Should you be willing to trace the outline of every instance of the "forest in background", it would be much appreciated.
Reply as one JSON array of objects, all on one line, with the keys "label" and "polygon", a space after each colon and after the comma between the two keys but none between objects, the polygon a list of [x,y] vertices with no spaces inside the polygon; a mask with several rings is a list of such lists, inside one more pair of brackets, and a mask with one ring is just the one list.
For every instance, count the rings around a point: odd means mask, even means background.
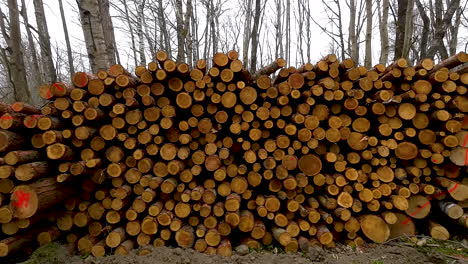
[{"label": "forest in background", "polygon": [[[294,67],[315,60],[319,56],[334,52],[339,59],[350,58],[369,68],[378,63],[387,64],[397,58],[404,57],[413,65],[423,58],[432,58],[439,61],[468,48],[468,19],[466,9],[468,0],[237,0],[32,0],[0,0],[0,100],[5,102],[20,101],[41,105],[42,101],[35,95],[39,84],[61,81],[68,82],[72,74],[78,71],[95,72],[117,62],[131,70],[150,61],[157,50],[164,50],[176,61],[192,65],[199,59],[209,59],[218,51],[238,50],[247,69],[253,72],[281,56]],[[60,9],[60,20],[50,21],[51,7]],[[326,50],[317,50],[317,42],[326,43]],[[57,41],[54,37],[59,29],[64,38]],[[73,25],[79,25],[82,32],[74,32]]]}]

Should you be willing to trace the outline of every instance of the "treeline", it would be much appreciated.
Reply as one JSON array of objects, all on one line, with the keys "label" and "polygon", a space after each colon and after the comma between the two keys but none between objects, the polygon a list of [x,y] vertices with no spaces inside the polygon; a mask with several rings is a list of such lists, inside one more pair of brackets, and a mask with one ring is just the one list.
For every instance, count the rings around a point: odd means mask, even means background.
[{"label": "treeline", "polygon": [[[208,58],[219,51],[239,50],[246,68],[252,72],[279,57],[294,64],[302,64],[316,59],[318,51],[313,49],[315,41],[329,41],[329,49],[320,52],[338,54],[340,60],[350,58],[367,67],[401,58],[415,64],[423,58],[430,58],[439,61],[467,48],[468,42],[463,35],[468,27],[468,19],[466,15],[467,0],[323,0],[319,1],[299,0],[139,0],[82,0],[70,1],[56,0],[59,8],[64,38],[60,43],[53,43],[47,23],[49,9],[56,3],[33,0],[33,10],[22,0],[3,0],[0,4],[0,27],[2,38],[0,42],[0,99],[7,101],[24,101],[40,105],[40,100],[32,95],[38,85],[68,79],[77,70],[95,72],[116,63],[123,64],[130,69],[149,63],[157,50],[165,50],[173,60],[193,65],[199,58]],[[82,30],[82,51],[73,48],[73,38],[77,34],[69,31],[72,16],[78,17]],[[316,35],[319,31],[327,35],[329,39],[321,39]],[[116,35],[125,36],[116,40]]]}]

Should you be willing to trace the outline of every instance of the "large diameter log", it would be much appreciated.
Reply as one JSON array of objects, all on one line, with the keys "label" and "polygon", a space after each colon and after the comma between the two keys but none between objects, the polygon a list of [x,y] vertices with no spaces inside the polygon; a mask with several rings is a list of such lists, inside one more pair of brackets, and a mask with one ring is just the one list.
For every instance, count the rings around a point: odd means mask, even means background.
[{"label": "large diameter log", "polygon": [[361,228],[366,236],[373,241],[377,243],[382,243],[386,241],[389,237],[390,235],[390,229],[386,222],[381,218],[379,216],[373,215],[363,215],[359,220]]},{"label": "large diameter log", "polygon": [[34,178],[36,178],[44,176],[48,174],[50,170],[49,163],[45,161],[40,161],[38,162],[34,162],[20,165],[20,166],[16,168],[15,172],[15,176],[17,180],[24,181],[28,181]]},{"label": "large diameter log", "polygon": [[29,218],[38,212],[49,208],[61,202],[67,197],[73,194],[73,190],[65,185],[59,184],[55,181],[55,178],[43,178],[29,185],[19,185],[14,188],[10,197],[10,208],[12,209],[14,216],[20,219]]},{"label": "large diameter log", "polygon": [[412,236],[416,234],[416,228],[414,223],[409,216],[399,213],[395,213],[397,220],[395,223],[390,225],[390,234],[389,238],[395,238],[404,235]]},{"label": "large diameter log", "polygon": [[411,160],[415,158],[418,154],[418,149],[416,145],[410,142],[402,142],[398,144],[396,149],[395,151],[395,155],[399,158],[405,160]]},{"label": "large diameter log", "polygon": [[121,227],[115,229],[106,236],[106,240],[105,241],[106,245],[110,247],[111,248],[115,248],[119,246],[125,239],[126,236],[125,229]]},{"label": "large diameter log", "polygon": [[312,154],[308,154],[301,157],[298,162],[298,166],[301,171],[308,176],[313,176],[319,173],[322,168],[322,164],[320,158],[317,156]]},{"label": "large diameter log", "polygon": [[60,143],[56,143],[47,147],[47,155],[50,159],[55,160],[71,160],[73,157],[73,153],[72,149],[68,146]]},{"label": "large diameter log", "polygon": [[177,243],[180,247],[189,248],[191,248],[193,246],[195,238],[194,230],[191,226],[187,225],[185,225],[177,231],[175,235],[175,239]]},{"label": "large diameter log", "polygon": [[408,201],[409,205],[407,210],[406,211],[407,215],[414,218],[419,219],[425,218],[429,213],[431,208],[431,204],[429,200],[425,197],[421,195],[414,195],[416,196],[411,196]]},{"label": "large diameter log", "polygon": [[447,240],[450,238],[450,234],[448,230],[443,226],[435,222],[431,221],[429,221],[429,230],[431,237],[441,240]]},{"label": "large diameter log", "polygon": [[432,71],[430,72],[434,72],[442,68],[452,68],[464,63],[468,62],[468,54],[464,52],[460,52],[442,61],[433,67]]},{"label": "large diameter log", "polygon": [[0,240],[0,257],[4,257],[11,253],[15,251],[20,250],[26,245],[32,242],[33,240],[32,236],[24,235],[20,236],[13,236]]},{"label": "large diameter log", "polygon": [[25,145],[26,141],[24,137],[16,133],[6,130],[0,130],[0,152],[4,152],[13,150],[17,150],[21,148],[21,147]]}]

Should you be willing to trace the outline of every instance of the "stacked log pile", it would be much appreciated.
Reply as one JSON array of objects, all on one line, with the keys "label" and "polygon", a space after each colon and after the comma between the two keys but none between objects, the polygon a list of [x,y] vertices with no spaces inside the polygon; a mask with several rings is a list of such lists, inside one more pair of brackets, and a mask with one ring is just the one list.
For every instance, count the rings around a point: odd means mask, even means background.
[{"label": "stacked log pile", "polygon": [[[463,166],[468,165],[468,121],[467,72],[449,70],[468,61],[467,53],[460,53],[436,65],[429,58],[412,67],[402,58],[387,67],[380,64],[371,69],[356,65],[350,58],[339,62],[335,55],[329,55],[315,64],[308,63],[298,68],[290,67],[281,58],[254,74],[246,72],[235,51],[215,54],[210,68],[206,60],[199,60],[193,70],[186,64],[173,61],[161,50],[148,65],[136,67],[134,76],[118,64],[95,74],[75,73],[71,85],[60,83],[40,87],[40,95],[51,102],[40,110],[20,103],[1,107],[0,150],[3,154],[0,170],[0,221],[4,239],[0,241],[0,255],[4,256],[33,240],[45,243],[63,236],[80,253],[102,256],[108,253],[127,254],[131,249],[146,245],[186,247],[209,254],[232,255],[232,248],[240,245],[252,248],[274,244],[288,251],[304,250],[314,246],[332,247],[337,243],[360,246],[366,241],[382,242],[404,234],[425,233],[439,239],[449,239],[451,230],[441,219],[451,221],[466,229],[468,225],[468,181]],[[52,222],[44,230],[35,228],[42,221]]]}]

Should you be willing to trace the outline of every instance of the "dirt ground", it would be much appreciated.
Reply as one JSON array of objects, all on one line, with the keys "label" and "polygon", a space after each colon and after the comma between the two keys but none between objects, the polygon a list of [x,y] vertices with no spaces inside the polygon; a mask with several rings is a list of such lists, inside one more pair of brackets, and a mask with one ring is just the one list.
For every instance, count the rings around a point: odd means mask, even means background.
[{"label": "dirt ground", "polygon": [[[359,248],[353,248],[341,246],[334,249],[312,249],[308,252],[298,253],[281,253],[274,250],[264,250],[260,252],[252,251],[241,255],[237,253],[230,257],[211,256],[188,249],[161,247],[157,248],[149,247],[145,248],[146,255],[140,256],[142,249],[134,250],[129,256],[108,256],[101,258],[95,258],[91,256],[70,256],[62,245],[56,244],[47,245],[37,250],[33,254],[24,264],[43,264],[47,263],[54,264],[64,263],[71,264],[124,264],[128,263],[137,264],[186,264],[190,263],[199,264],[216,264],[220,263],[241,264],[266,263],[270,264],[312,264],[316,263],[339,264],[359,264],[363,263],[378,264],[447,263],[453,264],[457,263],[468,263],[468,246],[460,241],[450,245],[427,242],[423,246],[419,246],[414,243],[402,242],[393,242],[385,245],[378,245],[374,244]],[[12,259],[8,262],[4,262],[0,259],[1,264],[18,263]]]}]

